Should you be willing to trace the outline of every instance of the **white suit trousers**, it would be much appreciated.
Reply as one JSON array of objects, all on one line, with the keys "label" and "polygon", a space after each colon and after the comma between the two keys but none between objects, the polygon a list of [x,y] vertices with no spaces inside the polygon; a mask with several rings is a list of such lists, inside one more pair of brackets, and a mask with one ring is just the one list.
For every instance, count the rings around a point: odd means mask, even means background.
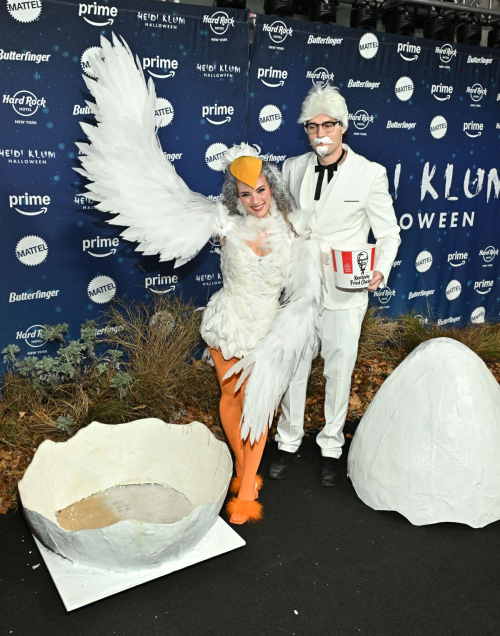
[{"label": "white suit trousers", "polygon": [[[351,378],[356,359],[361,328],[367,305],[359,307],[337,310],[323,309],[320,319],[319,335],[321,344],[321,355],[324,361],[324,374],[326,381],[324,412],[326,425],[317,437],[322,456],[336,458],[340,457],[344,441],[343,428],[347,414],[350,392]],[[307,386],[313,360],[318,352],[319,343],[311,349],[301,362],[293,379],[282,401],[282,414],[278,424],[276,439],[279,449],[295,453],[300,446],[304,432],[304,417]]]}]

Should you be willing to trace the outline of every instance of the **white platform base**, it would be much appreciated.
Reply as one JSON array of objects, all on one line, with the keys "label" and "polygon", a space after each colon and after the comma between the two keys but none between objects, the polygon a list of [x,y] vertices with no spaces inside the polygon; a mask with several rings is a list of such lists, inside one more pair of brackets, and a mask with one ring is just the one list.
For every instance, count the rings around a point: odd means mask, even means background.
[{"label": "white platform base", "polygon": [[67,611],[73,610],[136,586],[244,546],[246,542],[225,522],[219,517],[209,532],[193,550],[179,559],[154,569],[123,573],[78,565],[55,554],[44,547],[35,537],[35,541],[60,595]]}]

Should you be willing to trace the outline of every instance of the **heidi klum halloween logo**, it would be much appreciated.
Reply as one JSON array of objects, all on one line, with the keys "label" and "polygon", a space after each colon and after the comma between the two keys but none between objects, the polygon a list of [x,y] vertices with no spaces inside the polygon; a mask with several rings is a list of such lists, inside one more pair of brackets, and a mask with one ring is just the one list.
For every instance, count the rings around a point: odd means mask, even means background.
[{"label": "heidi klum halloween logo", "polygon": [[176,29],[180,26],[184,26],[186,23],[186,19],[181,16],[173,14],[161,13],[160,14],[145,12],[137,12],[137,19],[143,23],[145,27],[153,28]]}]

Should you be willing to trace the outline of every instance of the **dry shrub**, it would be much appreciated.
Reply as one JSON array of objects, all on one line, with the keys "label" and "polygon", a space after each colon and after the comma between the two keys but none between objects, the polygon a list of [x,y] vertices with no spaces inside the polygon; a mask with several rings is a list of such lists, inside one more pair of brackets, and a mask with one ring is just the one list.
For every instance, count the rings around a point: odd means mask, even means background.
[{"label": "dry shrub", "polygon": [[218,414],[218,404],[220,396],[220,387],[214,367],[204,360],[194,362],[186,368],[185,375],[185,384],[180,388],[179,397],[184,403],[194,406],[202,411],[209,412],[214,411]]},{"label": "dry shrub", "polygon": [[358,349],[357,366],[368,360],[379,359],[383,359],[393,362],[399,361],[400,355],[396,345],[399,326],[395,320],[388,318],[384,312],[380,308],[373,306],[369,306],[365,315],[364,321],[362,326]]},{"label": "dry shrub", "polygon": [[128,304],[123,300],[119,300],[112,305],[107,313],[108,323],[116,327],[106,338],[106,342],[123,350],[126,360],[127,371],[132,377],[133,381],[130,385],[128,399],[138,408],[144,407],[147,413],[167,420],[173,408],[184,398],[199,394],[206,395],[210,380],[204,364],[193,365],[193,355],[200,342],[199,330],[201,315],[191,303],[185,303],[180,299],[168,296],[154,297],[153,302],[145,302]]},{"label": "dry shrub", "polygon": [[[355,370],[383,361],[394,366],[398,364],[418,346],[429,339],[446,337],[459,341],[468,347],[486,362],[500,362],[500,324],[485,323],[481,324],[469,324],[463,327],[439,326],[436,320],[425,323],[413,313],[401,315],[396,319],[388,318],[379,307],[369,306],[362,327]],[[319,355],[313,362],[308,389],[308,397],[324,389],[325,381],[323,375],[323,361]]]},{"label": "dry shrub", "polygon": [[411,313],[400,316],[397,321],[397,327],[393,339],[393,346],[399,349],[402,358],[408,355],[420,344],[430,339],[444,337],[456,340],[467,346],[485,361],[500,361],[500,324],[483,323],[479,324],[470,323],[464,327],[439,326],[435,320],[425,323]]}]

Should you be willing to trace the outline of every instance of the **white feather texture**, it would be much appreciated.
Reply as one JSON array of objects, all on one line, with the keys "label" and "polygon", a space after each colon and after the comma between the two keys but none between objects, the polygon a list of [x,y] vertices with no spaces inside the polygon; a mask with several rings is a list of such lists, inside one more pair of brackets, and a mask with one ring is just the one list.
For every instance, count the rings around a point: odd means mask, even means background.
[{"label": "white feather texture", "polygon": [[346,130],[349,124],[348,111],[345,99],[339,92],[337,88],[329,85],[323,87],[317,85],[312,87],[302,104],[300,116],[297,122],[302,124],[319,115],[327,115],[340,121]]},{"label": "white feather texture", "polygon": [[221,161],[224,171],[228,169],[230,164],[236,159],[242,156],[252,156],[259,157],[259,152],[255,148],[245,143],[240,143],[242,144],[232,146],[234,147],[228,149],[222,158]]},{"label": "white feather texture", "polygon": [[277,408],[292,379],[294,373],[307,348],[315,345],[318,337],[318,325],[321,300],[322,276],[320,244],[315,240],[300,238],[295,240],[292,253],[292,261],[285,289],[283,304],[276,313],[269,331],[253,351],[249,352],[244,358],[231,367],[225,378],[229,378],[236,373],[241,372],[236,391],[249,375],[245,391],[244,407],[241,428],[241,439],[249,437],[252,444],[260,438],[271,424]]},{"label": "white feather texture", "polygon": [[[279,298],[284,287],[291,263],[291,245],[292,241],[287,225],[273,202],[271,216],[261,219],[253,216],[237,217],[221,251],[221,269],[223,277],[223,288],[212,296],[204,312],[200,331],[203,338],[212,348],[220,349],[224,358],[228,360],[233,357],[241,358],[253,350],[268,332],[280,307]],[[258,242],[262,241],[261,247],[269,252],[264,256],[260,257],[249,247],[248,242]]]},{"label": "white feather texture", "polygon": [[97,81],[84,76],[88,88],[97,104],[89,104],[96,118],[97,126],[80,123],[91,144],[77,144],[83,154],[80,158],[83,168],[74,168],[89,180],[87,198],[98,202],[96,209],[117,215],[107,223],[128,227],[121,233],[124,238],[138,243],[137,251],[148,255],[159,254],[161,262],[176,259],[176,266],[182,265],[196,255],[213,235],[224,236],[228,213],[224,206],[190,190],[164,155],[156,134],[155,113],[156,95],[152,79],[146,84],[139,60],[135,61],[128,45],[113,34],[111,43],[102,36],[101,41],[102,55],[93,57],[91,63]]}]

